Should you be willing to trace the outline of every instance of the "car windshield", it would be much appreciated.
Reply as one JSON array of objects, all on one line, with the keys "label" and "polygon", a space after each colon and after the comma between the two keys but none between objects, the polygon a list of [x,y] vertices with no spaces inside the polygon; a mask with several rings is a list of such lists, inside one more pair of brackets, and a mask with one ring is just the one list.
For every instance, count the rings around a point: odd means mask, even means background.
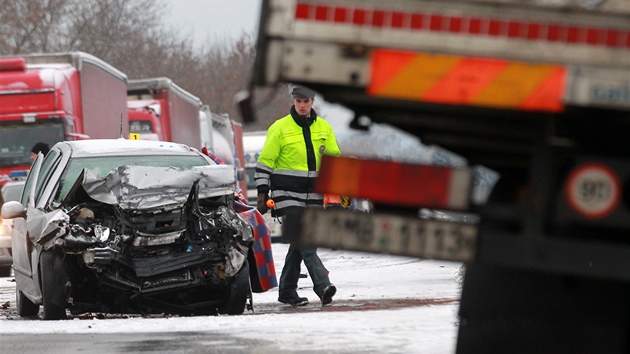
[{"label": "car windshield", "polygon": [[139,120],[137,121],[129,121],[129,131],[132,133],[138,133],[140,134],[145,133],[149,133],[154,132],[152,122],[147,120]]},{"label": "car windshield", "polygon": [[55,199],[57,201],[63,200],[83,169],[86,168],[94,172],[103,177],[113,169],[120,166],[126,165],[143,166],[166,167],[179,167],[188,169],[197,166],[207,165],[210,163],[200,156],[187,156],[150,155],[146,156],[116,156],[75,158],[71,159],[67,167],[60,180],[60,191]]}]

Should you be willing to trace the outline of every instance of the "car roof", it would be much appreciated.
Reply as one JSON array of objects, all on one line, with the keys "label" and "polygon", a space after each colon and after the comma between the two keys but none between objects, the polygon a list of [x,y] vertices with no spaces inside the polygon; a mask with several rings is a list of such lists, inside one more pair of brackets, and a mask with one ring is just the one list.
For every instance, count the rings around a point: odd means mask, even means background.
[{"label": "car roof", "polygon": [[58,148],[63,151],[70,150],[73,157],[103,156],[140,155],[202,155],[200,152],[191,150],[187,145],[170,142],[142,140],[130,140],[119,138],[121,139],[94,139],[75,141],[65,141],[57,143],[53,148]]}]

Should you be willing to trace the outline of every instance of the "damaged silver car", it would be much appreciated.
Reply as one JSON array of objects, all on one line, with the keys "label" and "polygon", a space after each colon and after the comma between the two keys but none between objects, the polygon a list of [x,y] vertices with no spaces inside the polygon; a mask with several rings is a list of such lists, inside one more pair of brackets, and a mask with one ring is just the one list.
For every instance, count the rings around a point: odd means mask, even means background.
[{"label": "damaged silver car", "polygon": [[20,316],[36,316],[43,304],[43,320],[65,319],[68,311],[74,315],[86,312],[195,315],[214,314],[242,314],[246,308],[253,310],[249,263],[254,262],[251,249],[253,240],[252,227],[234,209],[235,176],[233,166],[216,164],[205,155],[184,145],[151,141],[133,141],[119,139],[61,142],[55,145],[46,157],[38,156],[27,179],[21,201],[4,203],[1,217],[13,220],[12,241],[18,312]]}]

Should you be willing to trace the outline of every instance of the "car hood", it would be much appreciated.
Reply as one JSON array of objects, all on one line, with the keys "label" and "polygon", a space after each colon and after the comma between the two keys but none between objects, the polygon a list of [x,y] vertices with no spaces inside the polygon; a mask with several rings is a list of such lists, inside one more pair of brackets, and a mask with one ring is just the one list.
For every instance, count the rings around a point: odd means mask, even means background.
[{"label": "car hood", "polygon": [[95,200],[106,204],[117,205],[123,209],[145,210],[167,206],[172,207],[182,206],[188,199],[193,185],[197,182],[199,189],[199,198],[202,199],[225,195],[233,194],[235,189],[235,177],[233,167],[228,165],[215,165],[199,166],[188,169],[169,167],[135,166],[124,165],[111,170],[107,175],[103,177],[88,169],[84,169],[77,179],[65,202],[73,199],[79,185]]}]

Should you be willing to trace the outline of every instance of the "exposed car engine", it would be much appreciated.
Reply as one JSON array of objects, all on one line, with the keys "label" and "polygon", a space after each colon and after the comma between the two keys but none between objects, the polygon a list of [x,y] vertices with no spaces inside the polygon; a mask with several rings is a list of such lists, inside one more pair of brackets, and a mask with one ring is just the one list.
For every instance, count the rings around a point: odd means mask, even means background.
[{"label": "exposed car engine", "polygon": [[[83,188],[76,188],[70,200],[76,204],[67,209],[61,208],[66,217],[56,217],[56,231],[43,234],[39,242],[63,258],[64,271],[56,273],[65,275],[63,300],[69,302],[72,314],[92,311],[144,313],[209,314],[239,312],[229,306],[235,279],[244,276],[249,283],[247,256],[253,238],[251,226],[234,211],[234,194],[214,195],[201,199],[199,182],[195,180],[184,202],[172,202],[183,198],[165,198],[166,202],[155,203],[148,208],[128,208],[131,203],[110,204],[98,201],[99,195],[95,193],[90,194]],[[155,201],[153,194],[162,193],[163,189],[153,187],[141,192],[142,197]],[[117,195],[117,199],[123,201],[130,193]],[[127,166],[125,173],[133,174],[136,170]],[[169,193],[176,196],[178,191],[169,186]]]}]

